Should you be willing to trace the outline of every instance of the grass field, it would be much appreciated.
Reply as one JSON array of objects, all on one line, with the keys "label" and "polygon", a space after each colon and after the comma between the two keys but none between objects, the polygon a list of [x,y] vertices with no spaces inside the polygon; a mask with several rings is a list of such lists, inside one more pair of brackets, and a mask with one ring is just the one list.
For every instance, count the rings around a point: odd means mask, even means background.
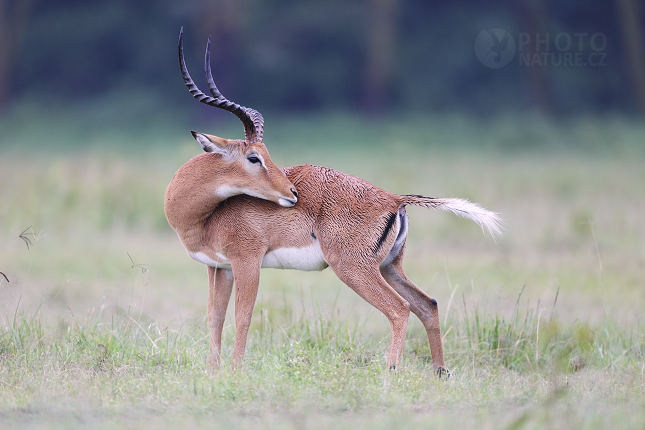
[{"label": "grass field", "polygon": [[[364,178],[392,192],[468,198],[504,215],[507,233],[495,243],[474,224],[442,212],[410,207],[410,228],[405,267],[409,277],[439,301],[449,380],[433,377],[427,340],[421,324],[411,316],[402,365],[396,373],[384,370],[390,330],[386,320],[327,271],[321,273],[263,270],[244,369],[233,373],[229,369],[234,333],[230,309],[224,335],[224,368],[214,375],[207,374],[206,269],[188,257],[163,215],[163,193],[175,170],[200,149],[190,136],[168,126],[167,133],[101,129],[92,133],[62,126],[44,142],[41,132],[53,123],[65,123],[64,116],[21,130],[21,112],[0,123],[0,270],[10,282],[0,275],[0,428],[275,428],[282,429],[429,428],[527,429],[536,428],[645,428],[645,223],[641,220],[645,209],[645,127],[642,122],[608,118],[584,118],[555,123],[533,118],[498,118],[485,122],[453,117],[426,120],[419,129],[410,118],[381,122],[335,117],[274,120],[265,140],[278,166],[309,163],[329,166]],[[202,130],[230,137],[241,134],[237,123],[227,124]]]}]

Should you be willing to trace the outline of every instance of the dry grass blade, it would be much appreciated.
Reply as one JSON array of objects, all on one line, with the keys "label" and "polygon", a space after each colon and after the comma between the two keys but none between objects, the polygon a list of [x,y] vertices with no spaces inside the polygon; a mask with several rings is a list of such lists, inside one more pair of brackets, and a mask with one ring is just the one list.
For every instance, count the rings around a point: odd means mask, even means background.
[{"label": "dry grass blade", "polygon": [[7,276],[2,272],[0,272],[0,276],[1,274],[7,282],[10,282]]},{"label": "dry grass blade", "polygon": [[132,263],[131,269],[140,268],[142,273],[148,272],[149,270],[146,266],[148,265],[146,264],[136,264],[128,252],[127,254]]},{"label": "dry grass blade", "polygon": [[33,237],[35,236],[31,225],[29,227],[24,230],[20,233],[19,238],[23,240],[24,241],[26,245],[28,250],[30,250],[30,246],[34,246],[32,240],[27,236],[31,236]]},{"label": "dry grass blade", "polygon": [[143,328],[134,318],[130,317],[130,320],[136,324],[138,326],[148,339],[152,345],[155,349],[158,349],[156,343],[150,336]]}]

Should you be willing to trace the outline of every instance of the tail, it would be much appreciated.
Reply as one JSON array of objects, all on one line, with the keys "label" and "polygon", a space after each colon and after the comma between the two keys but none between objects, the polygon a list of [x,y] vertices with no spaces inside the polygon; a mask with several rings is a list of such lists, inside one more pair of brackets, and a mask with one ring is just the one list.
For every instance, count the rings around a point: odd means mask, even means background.
[{"label": "tail", "polygon": [[480,225],[483,231],[485,226],[493,239],[502,234],[503,222],[499,215],[465,199],[451,198],[433,198],[416,195],[405,195],[400,196],[403,200],[402,204],[420,206],[428,208],[437,208],[452,212],[457,215],[474,221]]}]

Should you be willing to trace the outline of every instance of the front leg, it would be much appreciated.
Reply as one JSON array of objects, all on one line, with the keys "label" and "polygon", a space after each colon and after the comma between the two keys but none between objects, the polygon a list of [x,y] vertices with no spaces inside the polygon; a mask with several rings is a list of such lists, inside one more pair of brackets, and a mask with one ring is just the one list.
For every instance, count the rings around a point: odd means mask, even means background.
[{"label": "front leg", "polygon": [[235,316],[236,330],[232,368],[234,369],[242,364],[244,357],[245,349],[248,333],[252,318],[253,310],[257,295],[258,290],[261,264],[261,257],[260,259],[231,261],[234,276],[235,290]]},{"label": "front leg", "polygon": [[228,269],[216,268],[208,266],[209,286],[209,297],[208,314],[210,329],[210,365],[211,371],[220,367],[221,347],[222,332],[227,309],[231,294],[234,279],[232,271]]}]

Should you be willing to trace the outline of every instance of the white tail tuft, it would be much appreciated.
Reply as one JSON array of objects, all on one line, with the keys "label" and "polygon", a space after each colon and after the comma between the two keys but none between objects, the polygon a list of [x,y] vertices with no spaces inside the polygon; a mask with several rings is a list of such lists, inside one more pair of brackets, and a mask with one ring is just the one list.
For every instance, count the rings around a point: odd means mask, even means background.
[{"label": "white tail tuft", "polygon": [[503,227],[503,221],[497,213],[488,210],[475,203],[473,203],[465,199],[453,198],[432,198],[420,196],[402,196],[405,200],[405,204],[409,204],[427,207],[428,208],[437,208],[452,212],[457,215],[474,221],[480,225],[483,232],[485,227],[489,232],[493,239],[501,235]]},{"label": "white tail tuft", "polygon": [[438,207],[460,216],[474,221],[480,225],[483,232],[485,226],[493,238],[494,239],[502,234],[503,222],[498,213],[493,212],[486,209],[475,203],[473,203],[468,200],[456,198],[439,199],[443,200],[443,204]]}]

